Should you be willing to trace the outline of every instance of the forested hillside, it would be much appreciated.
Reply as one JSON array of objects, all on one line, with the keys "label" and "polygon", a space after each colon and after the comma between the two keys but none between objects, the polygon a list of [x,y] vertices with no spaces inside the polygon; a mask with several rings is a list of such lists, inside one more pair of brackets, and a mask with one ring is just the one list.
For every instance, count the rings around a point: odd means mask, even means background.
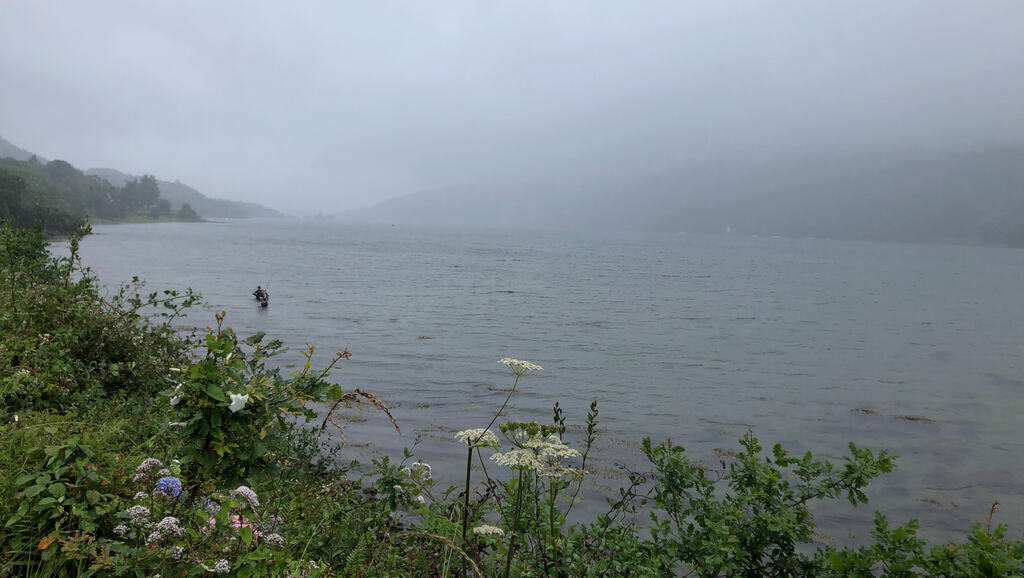
[{"label": "forested hillside", "polygon": [[[265,217],[283,217],[282,213],[255,203],[209,198],[193,188],[178,181],[172,182],[157,179],[157,183],[162,198],[170,202],[172,209],[176,210],[185,204],[189,205],[200,215],[205,218],[242,218]],[[91,168],[86,170],[86,174],[98,176],[116,185],[120,185],[138,177],[123,173],[114,169],[104,168]]]},{"label": "forested hillside", "polygon": [[118,188],[102,178],[84,173],[65,161],[56,160],[43,163],[33,156],[27,161],[19,161],[12,158],[0,159],[0,219],[8,221],[18,228],[40,224],[48,233],[60,234],[72,231],[79,220],[86,219],[123,220],[195,220],[199,218],[195,211],[187,204],[173,211],[170,203],[161,196],[154,177],[148,175],[128,181]]}]

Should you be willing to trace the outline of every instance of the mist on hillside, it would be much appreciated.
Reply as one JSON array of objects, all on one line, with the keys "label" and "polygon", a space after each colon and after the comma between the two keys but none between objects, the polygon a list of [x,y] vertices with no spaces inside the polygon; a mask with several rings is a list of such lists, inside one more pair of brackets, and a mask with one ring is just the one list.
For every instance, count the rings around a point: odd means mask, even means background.
[{"label": "mist on hillside", "polygon": [[606,3],[574,2],[483,5],[469,3],[319,4],[302,9],[234,3],[145,6],[121,1],[92,5],[21,2],[0,5],[0,33],[14,49],[0,53],[0,73],[5,79],[0,134],[22,150],[82,167],[100,167],[182,183],[215,198],[259,203],[289,214],[327,213],[348,219],[461,225],[596,228],[1011,243],[1022,213],[1019,158],[1024,142],[1024,77],[1018,73],[1024,48],[1024,6],[1015,2],[869,2],[852,4]]}]

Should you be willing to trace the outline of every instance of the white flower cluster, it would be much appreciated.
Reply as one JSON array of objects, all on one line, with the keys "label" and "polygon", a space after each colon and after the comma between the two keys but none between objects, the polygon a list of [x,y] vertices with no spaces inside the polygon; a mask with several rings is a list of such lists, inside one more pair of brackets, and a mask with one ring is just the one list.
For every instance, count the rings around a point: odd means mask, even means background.
[{"label": "white flower cluster", "polygon": [[456,439],[463,442],[472,447],[484,447],[488,446],[497,448],[500,444],[496,435],[489,429],[478,428],[460,431],[455,434]]},{"label": "white flower cluster", "polygon": [[559,460],[567,458],[580,458],[581,455],[579,451],[571,448],[564,444],[557,435],[551,434],[546,440],[532,439],[525,443],[525,447],[536,451],[538,455],[549,460]]},{"label": "white flower cluster", "polygon": [[269,545],[275,547],[283,547],[285,543],[284,539],[281,535],[274,533],[263,535],[263,540]]},{"label": "white flower cluster", "polygon": [[417,461],[411,464],[411,466],[407,468],[407,473],[410,478],[420,481],[425,481],[431,479],[432,471],[431,466],[426,463]]},{"label": "white flower cluster", "polygon": [[214,571],[218,574],[225,574],[230,573],[231,569],[230,564],[226,559],[220,559],[214,566]]},{"label": "white flower cluster", "polygon": [[500,536],[504,536],[505,532],[500,528],[495,526],[489,525],[480,525],[473,528],[472,531],[475,534],[485,536],[491,535]]},{"label": "white flower cluster", "polygon": [[525,449],[513,449],[503,453],[496,453],[491,456],[491,459],[500,465],[513,469],[524,469],[532,471],[537,470],[541,467],[541,463],[537,456],[533,451]]},{"label": "white flower cluster", "polygon": [[177,537],[184,534],[184,529],[181,527],[178,519],[174,517],[169,516],[164,518],[156,524],[155,529],[161,532]]},{"label": "white flower cluster", "polygon": [[534,438],[526,441],[523,448],[511,450],[507,452],[492,454],[491,459],[497,463],[511,469],[523,469],[536,472],[539,476],[556,478],[568,475],[578,479],[582,477],[584,471],[563,464],[562,460],[581,457],[580,452],[569,447],[560,440],[557,435],[553,434],[546,439]]},{"label": "white flower cluster", "polygon": [[241,497],[253,508],[257,508],[260,504],[256,494],[248,487],[243,485],[230,492],[231,497]]},{"label": "white flower cluster", "polygon": [[128,519],[129,524],[139,527],[148,527],[151,514],[150,511],[147,507],[140,505],[136,505],[127,509],[124,513]]},{"label": "white flower cluster", "polygon": [[132,481],[137,483],[146,479],[151,475],[150,472],[155,469],[159,469],[163,467],[162,463],[159,459],[153,458],[147,458],[137,467],[135,476]]},{"label": "white flower cluster", "polygon": [[185,534],[185,530],[181,527],[177,518],[168,516],[164,518],[154,526],[154,528],[147,538],[146,544],[157,544],[169,537],[179,537]]},{"label": "white flower cluster", "polygon": [[183,560],[185,553],[185,549],[181,546],[174,546],[169,549],[171,558],[175,560]]},{"label": "white flower cluster", "polygon": [[510,368],[516,376],[522,376],[535,371],[539,371],[543,369],[542,367],[527,361],[511,358],[503,358],[498,362]]}]

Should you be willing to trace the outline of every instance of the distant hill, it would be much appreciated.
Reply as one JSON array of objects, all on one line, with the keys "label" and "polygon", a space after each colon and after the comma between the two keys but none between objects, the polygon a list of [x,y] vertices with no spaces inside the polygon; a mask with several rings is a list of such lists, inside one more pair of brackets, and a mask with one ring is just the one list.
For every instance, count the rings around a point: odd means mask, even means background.
[{"label": "distant hill", "polygon": [[[19,161],[28,161],[33,155],[33,153],[20,148],[0,136],[0,159],[5,158],[12,158]],[[41,157],[37,157],[37,160],[41,163],[45,164],[47,160]]]},{"label": "distant hill", "polygon": [[525,185],[480,185],[419,192],[382,202],[372,208],[338,214],[341,219],[395,223],[576,229],[610,229],[661,232],[725,233],[748,235],[907,241],[1024,246],[1024,148],[992,148],[952,152],[907,151],[814,158],[800,161],[689,167],[646,177],[540,183]]},{"label": "distant hill", "polygon": [[[177,211],[186,203],[202,218],[242,218],[265,217],[284,217],[282,213],[255,203],[233,201],[209,198],[198,191],[182,183],[157,180],[160,197],[168,201],[172,210]],[[117,188],[121,188],[131,181],[140,180],[141,176],[130,175],[113,169],[104,168],[86,169],[85,174],[99,177]],[[46,165],[48,160],[19,147],[0,137],[0,159],[8,158],[20,161],[28,161],[34,156],[39,164]]]},{"label": "distant hill", "polygon": [[[171,204],[172,208],[177,209],[187,202],[202,218],[243,218],[266,217],[284,217],[282,213],[255,203],[233,201],[209,198],[192,188],[182,183],[165,181],[157,179],[157,183],[161,197],[168,200]],[[115,186],[119,186],[138,177],[107,168],[93,168],[86,170],[86,174],[95,175],[106,180]]]},{"label": "distant hill", "polygon": [[187,205],[172,211],[169,202],[161,197],[154,177],[148,176],[126,182],[123,186],[117,187],[98,176],[85,174],[66,161],[56,160],[42,163],[33,155],[28,161],[21,161],[8,157],[0,159],[0,219],[18,228],[41,226],[47,234],[65,234],[74,230],[79,222],[101,220],[116,221],[197,221],[200,217]]}]

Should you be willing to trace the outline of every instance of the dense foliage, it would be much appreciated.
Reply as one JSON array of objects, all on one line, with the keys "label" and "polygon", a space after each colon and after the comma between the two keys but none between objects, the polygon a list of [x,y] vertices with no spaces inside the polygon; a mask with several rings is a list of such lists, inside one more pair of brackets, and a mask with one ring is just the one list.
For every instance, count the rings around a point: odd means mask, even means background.
[{"label": "dense foliage", "polygon": [[[86,229],[71,237],[69,256],[51,257],[40,230],[17,230],[5,224],[0,229],[0,277],[3,281],[0,335],[0,576],[197,576],[218,574],[244,576],[1024,576],[1024,542],[1007,538],[1007,528],[989,522],[972,527],[964,543],[932,546],[918,536],[915,520],[894,528],[878,513],[869,546],[838,549],[815,543],[812,503],[843,498],[855,505],[866,503],[865,486],[895,465],[892,455],[850,446],[850,454],[838,463],[789,454],[779,445],[766,452],[750,432],[719,469],[694,460],[676,443],[643,441],[650,472],[628,472],[629,483],[601,516],[587,522],[568,522],[586,476],[592,446],[599,433],[598,404],[591,404],[578,448],[565,439],[567,418],[556,404],[551,421],[499,421],[504,404],[489,424],[456,433],[467,460],[465,484],[439,489],[429,467],[407,450],[396,463],[386,457],[374,462],[370,475],[359,475],[319,441],[337,406],[362,400],[387,413],[387,407],[367,391],[343,389],[327,379],[350,354],[340,351],[324,369],[313,370],[314,347],[301,351],[306,363],[288,376],[268,364],[282,345],[261,335],[239,340],[220,313],[203,338],[176,335],[169,322],[199,299],[192,291],[141,292],[137,283],[105,299],[76,256]],[[526,361],[505,358],[513,382],[505,403],[540,367]]]},{"label": "dense foliage", "polygon": [[26,227],[38,224],[50,233],[71,233],[77,222],[86,217],[113,220],[135,219],[140,220],[170,219],[185,220],[196,220],[198,216],[187,203],[174,212],[168,200],[160,198],[160,191],[154,177],[146,176],[125,182],[123,186],[117,187],[98,177],[84,173],[65,161],[57,160],[41,163],[33,158],[27,161],[0,158],[0,218],[20,227]]}]

